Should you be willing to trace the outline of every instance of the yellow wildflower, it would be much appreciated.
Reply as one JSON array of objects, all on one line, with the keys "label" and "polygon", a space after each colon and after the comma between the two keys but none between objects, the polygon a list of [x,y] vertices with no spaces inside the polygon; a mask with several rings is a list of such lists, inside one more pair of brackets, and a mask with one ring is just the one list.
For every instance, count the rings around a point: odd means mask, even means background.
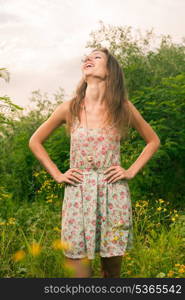
[{"label": "yellow wildflower", "polygon": [[49,203],[54,202],[52,201],[54,200],[50,199],[45,202]]},{"label": "yellow wildflower", "polygon": [[185,271],[185,270],[182,266],[181,268],[179,268],[178,272],[180,273],[184,273]]},{"label": "yellow wildflower", "polygon": [[159,203],[163,203],[166,202],[162,199],[158,199]]},{"label": "yellow wildflower", "polygon": [[17,219],[13,218],[9,218],[8,221],[7,225],[14,225],[15,224],[15,220]]},{"label": "yellow wildflower", "polygon": [[60,232],[60,229],[58,227],[54,227],[53,230],[56,231]]},{"label": "yellow wildflower", "polygon": [[129,256],[126,257],[127,260],[131,260],[131,257]]},{"label": "yellow wildflower", "polygon": [[52,244],[53,248],[57,250],[67,250],[71,248],[72,247],[71,243],[58,239],[56,240],[54,240]]},{"label": "yellow wildflower", "polygon": [[174,275],[174,271],[170,270],[167,275],[167,277],[172,277]]},{"label": "yellow wildflower", "polygon": [[179,262],[178,264],[175,264],[175,267],[180,267],[180,266]]},{"label": "yellow wildflower", "polygon": [[15,253],[14,254],[12,257],[12,259],[16,262],[17,262],[23,259],[25,256],[26,255],[24,250],[19,250]]},{"label": "yellow wildflower", "polygon": [[167,209],[165,208],[163,208],[163,211],[167,211]]},{"label": "yellow wildflower", "polygon": [[158,207],[157,210],[160,211],[162,210],[162,207]]},{"label": "yellow wildflower", "polygon": [[39,174],[40,173],[36,172],[33,174],[35,177],[39,176]]},{"label": "yellow wildflower", "polygon": [[39,254],[41,250],[41,245],[40,247],[39,243],[33,242],[30,246],[30,253],[34,256],[40,255]]},{"label": "yellow wildflower", "polygon": [[7,224],[4,222],[0,222],[0,226],[3,225]]},{"label": "yellow wildflower", "polygon": [[173,217],[170,219],[174,222],[176,220],[175,217]]}]

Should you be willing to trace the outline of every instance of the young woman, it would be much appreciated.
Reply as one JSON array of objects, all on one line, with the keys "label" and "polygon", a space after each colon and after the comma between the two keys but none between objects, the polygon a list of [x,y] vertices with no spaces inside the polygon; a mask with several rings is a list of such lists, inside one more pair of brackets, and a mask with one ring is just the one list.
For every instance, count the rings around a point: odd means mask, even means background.
[{"label": "young woman", "polygon": [[[150,159],[157,150],[160,144],[160,139],[149,124],[145,121],[137,109],[128,98],[126,90],[124,74],[115,57],[105,48],[94,49],[83,61],[81,66],[82,78],[77,88],[73,99],[60,104],[47,120],[37,129],[30,139],[29,146],[34,154],[57,183],[65,182],[65,190],[62,211],[62,222],[61,239],[71,245],[64,252],[67,262],[71,264],[76,272],[74,277],[91,277],[91,263],[84,265],[84,257],[89,262],[94,259],[96,253],[100,253],[101,263],[101,273],[103,277],[120,278],[122,258],[126,250],[132,246],[132,212],[130,194],[128,183]],[[70,160],[70,167],[63,175],[50,158],[42,144],[55,129],[65,123],[71,137]],[[120,141],[126,136],[129,126],[135,128],[146,142],[144,149],[137,159],[127,170],[122,167],[120,161]]]}]

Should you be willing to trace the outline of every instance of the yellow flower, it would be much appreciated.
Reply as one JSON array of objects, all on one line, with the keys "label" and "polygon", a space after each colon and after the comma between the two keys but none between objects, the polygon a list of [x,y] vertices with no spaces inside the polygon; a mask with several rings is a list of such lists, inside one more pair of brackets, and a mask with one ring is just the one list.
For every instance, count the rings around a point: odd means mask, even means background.
[{"label": "yellow flower", "polygon": [[131,257],[129,256],[126,257],[127,260],[131,260]]},{"label": "yellow flower", "polygon": [[163,208],[163,211],[167,211],[167,209],[165,208]]},{"label": "yellow flower", "polygon": [[49,203],[54,202],[52,201],[54,200],[50,199],[45,202]]},{"label": "yellow flower", "polygon": [[60,232],[60,229],[58,227],[54,227],[53,230],[56,231]]},{"label": "yellow flower", "polygon": [[35,177],[39,176],[39,174],[40,173],[36,172],[33,174]]},{"label": "yellow flower", "polygon": [[136,207],[140,207],[140,204],[138,203],[135,204]]},{"label": "yellow flower", "polygon": [[164,203],[164,200],[162,199],[158,199],[159,203]]},{"label": "yellow flower", "polygon": [[0,222],[0,226],[3,225],[7,224],[4,222]]},{"label": "yellow flower", "polygon": [[133,272],[129,270],[127,272],[128,276],[129,275]]},{"label": "yellow flower", "polygon": [[162,210],[162,207],[158,207],[157,210],[160,211]]},{"label": "yellow flower", "polygon": [[175,264],[175,267],[180,267],[180,264]]},{"label": "yellow flower", "polygon": [[31,244],[30,247],[30,253],[34,256],[35,256],[39,255],[41,251],[41,246],[37,243],[35,242]]},{"label": "yellow flower", "polygon": [[170,219],[174,222],[176,220],[175,217],[173,217]]},{"label": "yellow flower", "polygon": [[14,254],[12,257],[12,259],[16,262],[17,262],[23,259],[25,256],[26,255],[24,250],[19,250],[15,253]]},{"label": "yellow flower", "polygon": [[8,221],[7,225],[14,225],[15,224],[15,220],[17,219],[13,218],[9,218]]},{"label": "yellow flower", "polygon": [[174,275],[174,271],[170,270],[167,275],[167,277],[172,277]]},{"label": "yellow flower", "polygon": [[173,209],[174,213],[177,213],[177,210],[174,209],[174,211]]},{"label": "yellow flower", "polygon": [[72,246],[71,243],[58,239],[56,240],[54,240],[52,244],[53,248],[56,250],[66,250],[71,249]]},{"label": "yellow flower", "polygon": [[182,267],[180,268],[179,268],[178,272],[180,273],[184,273],[185,271],[183,267]]}]

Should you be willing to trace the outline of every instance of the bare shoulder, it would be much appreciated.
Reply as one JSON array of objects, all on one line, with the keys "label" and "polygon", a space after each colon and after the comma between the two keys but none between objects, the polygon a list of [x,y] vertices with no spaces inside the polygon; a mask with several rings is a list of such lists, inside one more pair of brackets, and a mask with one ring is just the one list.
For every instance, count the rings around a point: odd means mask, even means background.
[{"label": "bare shoulder", "polygon": [[58,105],[54,112],[52,113],[51,117],[54,118],[58,119],[59,120],[61,124],[66,123],[66,118],[69,111],[69,107],[72,100],[67,100],[69,101],[65,101]]}]

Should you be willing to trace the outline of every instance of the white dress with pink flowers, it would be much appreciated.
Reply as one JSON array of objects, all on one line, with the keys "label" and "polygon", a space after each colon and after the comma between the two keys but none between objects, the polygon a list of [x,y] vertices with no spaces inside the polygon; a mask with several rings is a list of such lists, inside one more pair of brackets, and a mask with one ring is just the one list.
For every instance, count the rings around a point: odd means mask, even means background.
[{"label": "white dress with pink flowers", "polygon": [[[76,183],[76,186],[71,184],[65,184],[64,198],[62,205],[62,218],[61,239],[71,246],[67,249],[63,249],[64,255],[70,258],[83,258],[94,259],[97,252],[102,257],[120,256],[124,255],[126,249],[130,249],[133,245],[133,235],[132,212],[130,192],[127,180],[121,179],[111,183],[104,181],[105,175],[102,173],[111,166],[120,165],[120,137],[113,127],[108,127],[107,129],[99,128],[88,129],[88,139],[87,137],[86,128],[80,127],[78,119],[74,126],[71,134],[70,157],[70,168],[77,168],[83,171],[83,182]],[[87,161],[86,156],[90,153],[94,153],[94,167]]]}]

